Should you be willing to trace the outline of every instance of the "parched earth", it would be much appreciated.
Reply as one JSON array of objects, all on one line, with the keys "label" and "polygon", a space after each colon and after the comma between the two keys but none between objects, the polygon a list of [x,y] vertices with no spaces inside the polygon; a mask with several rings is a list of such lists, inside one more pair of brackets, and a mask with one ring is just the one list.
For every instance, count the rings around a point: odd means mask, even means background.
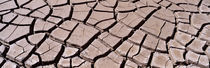
[{"label": "parched earth", "polygon": [[46,68],[113,68],[188,68],[209,68],[210,58],[210,0],[0,0],[0,68],[27,68],[31,67]]}]

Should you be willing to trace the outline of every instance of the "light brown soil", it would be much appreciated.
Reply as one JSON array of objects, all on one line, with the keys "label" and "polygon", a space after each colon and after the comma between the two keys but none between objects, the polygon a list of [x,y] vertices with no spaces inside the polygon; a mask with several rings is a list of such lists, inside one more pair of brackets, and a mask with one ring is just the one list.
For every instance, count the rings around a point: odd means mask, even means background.
[{"label": "light brown soil", "polygon": [[28,68],[32,67],[45,68],[118,68],[189,68],[209,68],[210,58],[210,0],[0,0],[0,68],[15,68],[24,67]]}]

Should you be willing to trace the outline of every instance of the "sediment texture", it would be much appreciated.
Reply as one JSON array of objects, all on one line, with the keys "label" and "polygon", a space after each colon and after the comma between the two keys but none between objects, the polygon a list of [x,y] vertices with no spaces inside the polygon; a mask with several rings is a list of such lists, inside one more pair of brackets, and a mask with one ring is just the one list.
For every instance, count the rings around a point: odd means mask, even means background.
[{"label": "sediment texture", "polygon": [[0,0],[0,67],[5,68],[27,67],[50,68],[56,68],[54,67],[63,68],[67,67],[70,68],[146,68],[144,67],[158,68],[209,68],[210,52],[210,0]]}]

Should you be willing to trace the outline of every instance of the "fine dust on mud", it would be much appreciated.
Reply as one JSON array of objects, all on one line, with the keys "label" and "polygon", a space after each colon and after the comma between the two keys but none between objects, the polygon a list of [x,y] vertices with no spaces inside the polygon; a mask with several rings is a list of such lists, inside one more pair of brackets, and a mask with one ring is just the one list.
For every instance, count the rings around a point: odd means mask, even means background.
[{"label": "fine dust on mud", "polygon": [[45,68],[147,68],[145,67],[154,68],[209,68],[210,52],[210,0],[0,0],[0,68],[28,68],[32,67]]}]

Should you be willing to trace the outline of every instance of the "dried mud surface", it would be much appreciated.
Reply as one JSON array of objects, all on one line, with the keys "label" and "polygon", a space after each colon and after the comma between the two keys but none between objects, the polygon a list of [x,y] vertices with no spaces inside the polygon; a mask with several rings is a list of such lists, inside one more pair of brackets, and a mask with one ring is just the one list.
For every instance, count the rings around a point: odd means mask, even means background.
[{"label": "dried mud surface", "polygon": [[46,68],[144,68],[148,67],[153,68],[209,68],[210,52],[210,0],[0,0],[0,68],[27,68],[31,67]]}]

